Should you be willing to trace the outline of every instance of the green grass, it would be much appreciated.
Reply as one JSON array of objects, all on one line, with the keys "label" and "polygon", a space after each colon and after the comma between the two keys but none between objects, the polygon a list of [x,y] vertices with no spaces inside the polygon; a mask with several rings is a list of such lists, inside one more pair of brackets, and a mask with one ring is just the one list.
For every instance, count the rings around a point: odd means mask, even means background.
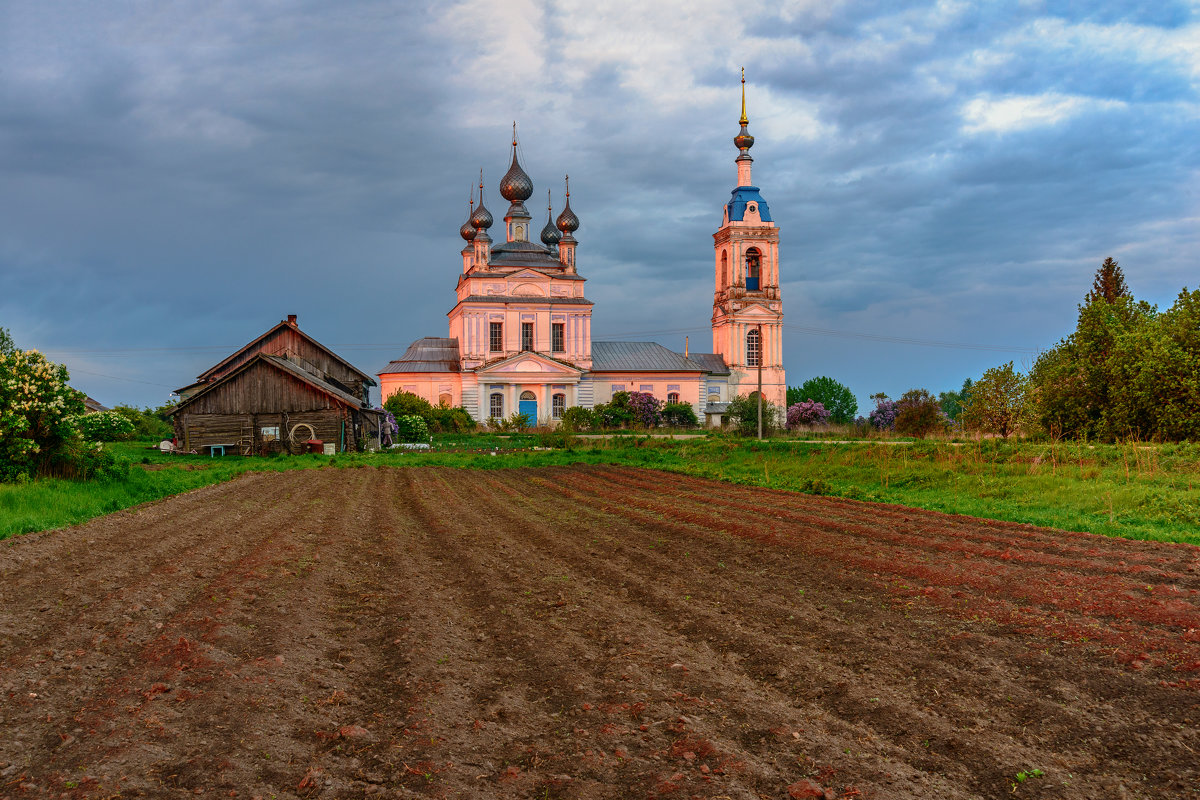
[{"label": "green grass", "polygon": [[543,434],[497,435],[439,435],[431,451],[265,458],[166,456],[131,442],[108,445],[120,456],[134,462],[128,480],[105,482],[39,481],[28,484],[0,486],[0,538],[78,523],[123,508],[231,479],[242,472],[371,465],[414,466],[432,465],[484,469],[575,464],[614,464],[654,468],[749,485],[891,503],[942,511],[1123,537],[1200,544],[1200,445],[1106,445],[985,442],[914,442],[900,445],[877,441],[842,444],[770,440],[762,442],[724,437],[679,441],[630,436],[604,440],[583,440]]}]

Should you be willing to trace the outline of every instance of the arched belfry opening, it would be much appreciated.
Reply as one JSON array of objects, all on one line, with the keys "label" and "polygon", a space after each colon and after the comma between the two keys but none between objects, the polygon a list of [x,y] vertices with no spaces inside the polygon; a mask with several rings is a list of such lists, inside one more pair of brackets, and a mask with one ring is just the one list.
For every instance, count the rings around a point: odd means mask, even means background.
[{"label": "arched belfry opening", "polygon": [[761,284],[761,253],[757,248],[751,247],[746,251],[746,289],[749,291],[759,291]]}]

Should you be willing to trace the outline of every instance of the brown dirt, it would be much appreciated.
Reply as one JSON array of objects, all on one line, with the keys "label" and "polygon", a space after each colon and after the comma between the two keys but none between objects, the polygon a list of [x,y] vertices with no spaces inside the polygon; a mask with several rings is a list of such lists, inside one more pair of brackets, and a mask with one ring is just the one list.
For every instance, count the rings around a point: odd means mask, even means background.
[{"label": "brown dirt", "polygon": [[608,466],[532,470],[364,469],[257,474],[62,531],[20,537],[0,549],[0,797],[204,797],[802,798],[1200,798],[1200,548],[1122,541],[885,506],[752,489],[662,473]]}]

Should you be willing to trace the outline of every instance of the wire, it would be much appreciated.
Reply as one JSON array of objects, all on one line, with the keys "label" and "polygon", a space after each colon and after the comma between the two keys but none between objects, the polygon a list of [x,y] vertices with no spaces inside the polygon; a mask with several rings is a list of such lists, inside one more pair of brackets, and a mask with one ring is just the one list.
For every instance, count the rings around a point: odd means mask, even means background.
[{"label": "wire", "polygon": [[164,384],[109,375],[78,368],[72,368],[68,367],[69,374],[81,373],[89,375],[107,378],[119,381],[143,384],[173,389],[174,387]]}]

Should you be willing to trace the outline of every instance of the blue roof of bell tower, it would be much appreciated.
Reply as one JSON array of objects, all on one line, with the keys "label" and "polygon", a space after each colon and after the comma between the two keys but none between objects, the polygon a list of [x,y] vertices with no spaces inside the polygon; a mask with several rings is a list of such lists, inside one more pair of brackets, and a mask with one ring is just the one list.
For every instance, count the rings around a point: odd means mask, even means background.
[{"label": "blue roof of bell tower", "polygon": [[760,219],[764,222],[772,222],[768,206],[759,193],[758,186],[738,186],[732,190],[731,197],[727,204],[728,216],[729,221],[743,221],[748,202],[757,202]]}]

